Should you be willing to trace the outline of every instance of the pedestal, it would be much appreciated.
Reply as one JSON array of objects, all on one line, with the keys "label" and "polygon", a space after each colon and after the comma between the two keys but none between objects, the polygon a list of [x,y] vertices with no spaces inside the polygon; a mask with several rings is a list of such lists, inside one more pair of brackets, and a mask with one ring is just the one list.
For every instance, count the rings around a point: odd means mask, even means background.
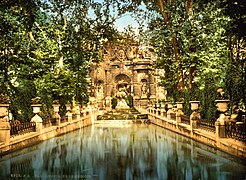
[{"label": "pedestal", "polygon": [[170,120],[172,119],[171,116],[172,113],[174,113],[172,109],[173,107],[172,102],[168,102],[168,108],[167,115],[167,119]]},{"label": "pedestal", "polygon": [[9,145],[10,141],[10,131],[11,127],[9,122],[1,122],[1,119],[0,122],[0,142],[2,142],[6,145]]},{"label": "pedestal", "polygon": [[172,109],[169,109],[167,112],[167,119],[169,120],[173,119],[171,117],[171,113],[172,115],[174,113]]},{"label": "pedestal", "polygon": [[196,111],[194,111],[190,116],[190,124],[191,130],[198,128],[198,122],[200,121],[201,117],[200,118],[200,113],[199,113]]},{"label": "pedestal", "polygon": [[68,118],[68,122],[72,122],[72,114],[69,110],[66,114]]},{"label": "pedestal", "polygon": [[66,104],[66,111],[67,111],[66,115],[68,119],[68,122],[72,122],[72,115],[71,108],[71,104]]},{"label": "pedestal", "polygon": [[178,110],[176,113],[176,125],[179,125],[181,122],[181,115],[183,115],[183,114],[182,110]]},{"label": "pedestal", "polygon": [[53,107],[54,111],[53,118],[55,119],[56,127],[57,125],[59,129],[60,126],[60,124],[61,118],[59,112],[59,110],[60,104],[53,104]]},{"label": "pedestal", "polygon": [[220,122],[216,121],[215,123],[216,133],[216,139],[221,138],[225,138],[226,137],[225,128],[225,123],[224,122]]},{"label": "pedestal", "polygon": [[178,126],[181,122],[181,116],[184,114],[182,110],[183,108],[183,102],[176,102],[177,108],[178,110],[176,112],[176,125]]},{"label": "pedestal", "polygon": [[43,122],[41,117],[37,114],[31,119],[31,122],[35,122],[36,124],[36,132],[37,132],[41,133],[42,131],[42,122]]}]

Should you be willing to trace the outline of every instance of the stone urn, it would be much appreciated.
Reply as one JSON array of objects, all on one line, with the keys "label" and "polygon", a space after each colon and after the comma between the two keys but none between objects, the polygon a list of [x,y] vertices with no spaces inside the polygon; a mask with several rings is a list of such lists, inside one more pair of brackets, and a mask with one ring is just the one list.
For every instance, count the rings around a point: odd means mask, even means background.
[{"label": "stone urn", "polygon": [[55,115],[59,115],[59,111],[60,105],[58,100],[54,100],[53,103],[52,107],[53,105],[53,110]]},{"label": "stone urn", "polygon": [[33,108],[33,113],[36,114],[40,113],[40,109],[42,105],[43,104],[35,104],[30,106],[34,107]]},{"label": "stone urn", "polygon": [[183,106],[184,102],[176,102],[177,108],[178,110],[182,110],[183,108]]},{"label": "stone urn", "polygon": [[0,119],[1,119],[7,116],[8,112],[7,114],[8,110],[9,104],[0,104]]},{"label": "stone urn", "polygon": [[227,99],[224,100],[215,100],[217,108],[217,110],[223,113],[225,113],[228,109],[228,103],[231,101]]},{"label": "stone urn", "polygon": [[161,109],[165,109],[165,102],[161,102]]},{"label": "stone urn", "polygon": [[172,109],[173,107],[173,103],[170,101],[167,102],[168,108],[168,109]]},{"label": "stone urn", "polygon": [[32,99],[32,105],[31,105],[33,108],[33,112],[34,114],[38,114],[40,111],[40,107],[42,106],[41,99],[40,97],[36,97]]},{"label": "stone urn", "polygon": [[10,102],[8,101],[10,101],[8,96],[4,94],[0,94],[0,119],[1,119],[7,116],[8,112],[7,114],[9,105]]},{"label": "stone urn", "polygon": [[58,113],[59,111],[60,104],[53,104],[53,107],[54,113]]},{"label": "stone urn", "polygon": [[222,126],[226,121],[229,121],[229,118],[224,114],[227,112],[228,108],[228,103],[231,101],[227,99],[223,99],[221,100],[215,100],[217,108],[217,109],[220,113],[220,115],[218,119],[217,118],[217,122],[221,122]]},{"label": "stone urn", "polygon": [[190,101],[191,107],[192,112],[193,111],[197,111],[199,109],[199,105],[200,101]]},{"label": "stone urn", "polygon": [[8,120],[8,112],[9,102],[9,98],[8,96],[4,94],[0,94],[0,142],[2,142],[8,145],[10,142],[10,128],[11,130],[10,124]]},{"label": "stone urn", "polygon": [[71,111],[71,104],[69,103],[64,106],[66,106],[66,110],[69,111]]}]

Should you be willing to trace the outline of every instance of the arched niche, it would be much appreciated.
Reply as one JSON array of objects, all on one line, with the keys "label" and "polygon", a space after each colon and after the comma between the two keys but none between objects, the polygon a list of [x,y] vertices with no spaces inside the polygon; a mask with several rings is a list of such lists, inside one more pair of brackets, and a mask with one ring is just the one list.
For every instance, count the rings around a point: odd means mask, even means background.
[{"label": "arched niche", "polygon": [[130,93],[131,89],[131,79],[125,74],[117,74],[119,75],[115,76],[115,86],[117,90],[124,89],[125,89],[126,93]]}]

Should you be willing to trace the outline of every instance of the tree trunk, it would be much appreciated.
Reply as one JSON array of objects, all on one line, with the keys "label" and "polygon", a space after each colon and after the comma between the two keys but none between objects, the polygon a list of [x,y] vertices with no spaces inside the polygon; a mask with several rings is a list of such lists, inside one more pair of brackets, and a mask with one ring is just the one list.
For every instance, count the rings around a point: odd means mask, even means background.
[{"label": "tree trunk", "polygon": [[[158,0],[158,5],[161,13],[164,19],[164,20],[170,28],[172,27],[172,23],[170,13],[167,8],[167,3],[170,4],[173,2],[170,0]],[[176,35],[174,35],[171,40],[171,43],[173,50],[176,62],[180,60],[180,52],[178,42]],[[179,83],[177,85],[177,89],[183,89],[185,85],[184,84],[184,78],[182,68],[181,70],[181,74],[178,75],[178,79]]]},{"label": "tree trunk", "polygon": [[[187,0],[185,4],[186,11],[188,19],[189,17],[190,19],[193,15],[193,0]],[[196,67],[195,66],[191,66],[189,69],[189,88],[192,88],[193,84],[193,79],[194,81]],[[195,45],[190,45],[193,46],[190,50],[191,52],[195,52],[196,50],[196,49]]]}]

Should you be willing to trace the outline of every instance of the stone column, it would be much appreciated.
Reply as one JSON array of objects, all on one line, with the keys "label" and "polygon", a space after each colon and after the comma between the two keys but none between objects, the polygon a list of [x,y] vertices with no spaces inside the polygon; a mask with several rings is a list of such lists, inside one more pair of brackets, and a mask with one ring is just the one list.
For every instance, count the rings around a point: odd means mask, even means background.
[{"label": "stone column", "polygon": [[191,110],[193,111],[191,115],[190,116],[190,123],[191,131],[193,134],[193,129],[197,128],[198,126],[198,122],[200,121],[201,117],[199,111],[198,113],[199,105],[200,101],[190,101],[191,106]]},{"label": "stone column", "polygon": [[113,90],[112,88],[112,84],[113,80],[112,79],[112,75],[110,71],[111,70],[105,70],[106,80],[105,84],[106,82],[106,89],[104,93],[104,98],[106,96],[107,97],[111,97],[111,94]]},{"label": "stone column", "polygon": [[177,107],[176,118],[176,125],[178,126],[181,122],[181,116],[184,114],[182,110],[183,108],[183,102],[176,102]]},{"label": "stone column", "polygon": [[152,100],[156,99],[156,91],[155,78],[153,74],[155,72],[151,71],[150,70],[149,79],[150,81],[149,82],[150,96],[151,101]]},{"label": "stone column", "polygon": [[31,122],[35,122],[36,124],[36,132],[41,133],[42,131],[42,122],[43,122],[42,118],[38,115],[40,112],[40,110],[41,104],[36,104],[32,105],[33,109],[33,113],[35,114],[33,118],[32,117]]},{"label": "stone column", "polygon": [[227,121],[229,121],[228,117],[224,114],[227,112],[228,108],[228,106],[229,100],[217,100],[214,102],[218,103],[215,105],[217,106],[217,110],[220,111],[220,115],[216,122],[215,121],[216,133],[216,139],[220,138],[224,138],[226,137],[225,126]]},{"label": "stone column", "polygon": [[66,111],[67,111],[66,115],[68,118],[68,122],[72,122],[72,115],[71,108],[71,104],[66,104]]},{"label": "stone column", "polygon": [[168,106],[167,117],[168,120],[171,120],[171,114],[174,113],[172,109],[173,107],[173,103],[171,102],[167,102]]},{"label": "stone column", "polygon": [[161,102],[161,107],[160,112],[161,110],[161,116],[164,117],[165,109],[165,103],[163,102]]},{"label": "stone column", "polygon": [[60,104],[53,104],[53,108],[54,112],[53,116],[54,120],[55,118],[56,126],[58,126],[58,128],[60,128],[60,124],[61,118],[59,112],[59,110]]},{"label": "stone column", "polygon": [[[7,115],[9,104],[8,104],[4,102],[4,104],[0,104],[0,142],[2,142],[6,145],[9,145],[10,143],[10,131],[11,127],[9,122],[8,119]],[[1,101],[1,97],[0,99]]]},{"label": "stone column", "polygon": [[138,74],[137,69],[134,69],[133,72],[133,102],[134,106],[139,106],[140,100],[141,91],[139,85],[138,78]]}]

